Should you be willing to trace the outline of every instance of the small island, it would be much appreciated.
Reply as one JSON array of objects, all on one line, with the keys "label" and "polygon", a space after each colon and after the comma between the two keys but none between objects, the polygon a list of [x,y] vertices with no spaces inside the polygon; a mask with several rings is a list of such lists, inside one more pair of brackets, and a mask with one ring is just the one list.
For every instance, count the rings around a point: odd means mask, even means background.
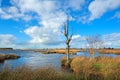
[{"label": "small island", "polygon": [[16,54],[0,54],[0,63],[2,63],[6,60],[13,59],[17,59],[21,57]]}]

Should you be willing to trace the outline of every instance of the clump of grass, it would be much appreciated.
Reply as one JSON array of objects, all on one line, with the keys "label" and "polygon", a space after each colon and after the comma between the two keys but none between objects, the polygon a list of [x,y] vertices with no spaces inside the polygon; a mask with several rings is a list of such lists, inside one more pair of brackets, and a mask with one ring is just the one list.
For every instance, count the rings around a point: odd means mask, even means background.
[{"label": "clump of grass", "polygon": [[73,59],[71,63],[71,69],[72,69],[74,73],[78,75],[78,74],[81,75],[88,80],[90,79],[95,80],[103,80],[101,79],[108,80],[114,80],[114,79],[118,80],[120,79],[119,74],[120,76],[120,57],[114,57],[116,58],[108,57],[98,57],[94,58],[80,57],[77,57],[73,58]]},{"label": "clump of grass", "polygon": [[99,63],[95,62],[97,63],[95,63],[91,66],[96,70],[99,71],[103,69],[105,66],[105,64]]},{"label": "clump of grass", "polygon": [[55,69],[52,67],[47,67],[43,68],[35,69],[34,70],[30,68],[25,66],[26,67],[15,68],[17,69],[12,70],[8,68],[6,68],[0,72],[0,80],[79,80],[79,78],[72,74],[65,73],[61,71],[59,71]]},{"label": "clump of grass", "polygon": [[69,59],[69,62],[67,62],[67,58],[66,57],[62,57],[64,58],[61,58],[61,66],[64,68],[70,68],[70,64],[72,60],[72,58]]}]

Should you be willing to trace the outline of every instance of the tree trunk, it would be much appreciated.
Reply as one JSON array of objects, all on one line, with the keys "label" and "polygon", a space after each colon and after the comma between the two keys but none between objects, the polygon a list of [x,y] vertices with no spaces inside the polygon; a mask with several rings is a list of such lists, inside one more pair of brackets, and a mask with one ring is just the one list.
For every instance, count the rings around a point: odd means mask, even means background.
[{"label": "tree trunk", "polygon": [[68,44],[67,46],[67,63],[69,63],[69,53],[70,51],[69,52],[70,48],[69,50],[70,46]]}]

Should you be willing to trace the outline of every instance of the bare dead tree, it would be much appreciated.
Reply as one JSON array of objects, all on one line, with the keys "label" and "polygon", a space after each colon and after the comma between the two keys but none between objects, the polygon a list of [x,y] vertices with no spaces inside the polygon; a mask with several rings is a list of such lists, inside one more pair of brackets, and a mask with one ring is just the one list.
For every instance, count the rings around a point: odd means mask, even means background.
[{"label": "bare dead tree", "polygon": [[102,40],[100,35],[98,34],[95,35],[86,37],[86,40],[88,44],[89,48],[90,55],[91,53],[93,58],[94,56],[95,50],[99,49],[99,48],[103,47],[103,40]]},{"label": "bare dead tree", "polygon": [[69,35],[69,17],[67,17],[67,20],[65,24],[64,25],[64,32],[63,32],[66,39],[66,43],[67,49],[66,47],[67,51],[67,63],[69,63],[69,59],[70,49],[70,43],[72,39],[73,34]]}]

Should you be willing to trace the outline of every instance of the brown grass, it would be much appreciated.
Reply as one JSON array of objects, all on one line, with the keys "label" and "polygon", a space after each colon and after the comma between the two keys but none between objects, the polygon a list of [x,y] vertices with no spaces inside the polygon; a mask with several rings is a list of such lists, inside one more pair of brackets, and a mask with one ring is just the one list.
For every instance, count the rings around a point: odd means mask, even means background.
[{"label": "brown grass", "polygon": [[70,64],[72,60],[70,57],[69,62],[68,64],[66,58],[67,57],[63,57],[62,59],[61,57],[61,64],[62,68],[70,68]]},{"label": "brown grass", "polygon": [[3,62],[5,61],[3,60],[12,59],[16,59],[21,57],[15,54],[0,54],[0,63]]},{"label": "brown grass", "polygon": [[[53,50],[57,53],[65,53],[66,55],[67,51],[68,50],[62,49],[58,49],[60,50]],[[70,53],[76,54],[79,50],[74,49],[70,49]]]},{"label": "brown grass", "polygon": [[[76,57],[72,59],[71,58],[70,67],[73,71],[73,73],[69,73],[60,71],[55,69],[52,67],[47,67],[43,68],[35,69],[34,70],[26,66],[24,67],[20,67],[12,70],[8,68],[4,68],[4,69],[0,71],[0,80],[120,80],[120,57],[110,58],[112,57],[102,57],[92,58],[88,58],[84,56],[82,57]],[[65,58],[62,59],[65,64]]]},{"label": "brown grass", "polygon": [[[67,52],[67,50],[65,49],[47,49],[49,50],[45,50],[39,51],[40,50],[35,50],[35,52],[41,52],[45,54],[57,53],[58,54],[66,54]],[[75,49],[70,49],[70,53],[73,54],[75,54],[81,50]]]},{"label": "brown grass", "polygon": [[110,54],[111,53],[116,54],[120,54],[120,49],[102,49],[98,50],[100,52],[98,53],[105,54]]},{"label": "brown grass", "polygon": [[28,67],[19,67],[21,68],[17,68],[13,70],[11,70],[8,68],[6,68],[0,72],[0,80],[79,80],[78,77],[74,76],[76,75],[65,73],[61,71],[56,70],[52,67],[41,68],[33,70]]},{"label": "brown grass", "polygon": [[110,58],[112,57],[98,57],[94,58],[80,57],[77,57],[73,58],[73,59],[71,63],[71,69],[72,69],[74,73],[78,75],[78,74],[84,77],[85,79],[86,77],[86,80],[92,79],[93,80],[103,80],[101,79],[106,80],[120,80],[120,75],[119,77],[120,73],[120,57]]}]

